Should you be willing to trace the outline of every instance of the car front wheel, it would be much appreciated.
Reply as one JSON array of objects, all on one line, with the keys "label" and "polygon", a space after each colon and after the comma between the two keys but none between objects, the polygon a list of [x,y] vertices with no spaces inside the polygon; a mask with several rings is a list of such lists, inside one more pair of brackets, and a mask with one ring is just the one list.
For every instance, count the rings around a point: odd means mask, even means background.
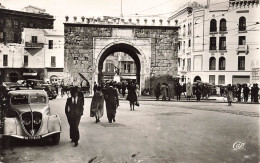
[{"label": "car front wheel", "polygon": [[59,143],[60,139],[60,133],[55,133],[57,134],[53,134],[52,137],[52,143],[53,145],[57,145]]}]

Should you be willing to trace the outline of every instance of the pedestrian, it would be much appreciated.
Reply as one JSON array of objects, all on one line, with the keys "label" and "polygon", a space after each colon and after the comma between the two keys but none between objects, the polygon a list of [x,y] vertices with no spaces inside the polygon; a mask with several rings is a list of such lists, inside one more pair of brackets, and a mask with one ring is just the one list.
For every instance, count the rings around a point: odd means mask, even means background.
[{"label": "pedestrian", "polygon": [[155,91],[155,95],[157,102],[159,99],[161,91],[160,93],[160,91],[161,87],[160,89],[160,84],[159,82],[156,86]]},{"label": "pedestrian", "polygon": [[254,100],[254,102],[259,102],[259,99],[258,101],[259,98],[258,99],[259,94],[259,88],[257,82],[254,87],[255,87]]},{"label": "pedestrian", "polygon": [[70,92],[71,93],[71,97],[67,98],[67,101],[65,107],[65,113],[67,117],[69,125],[70,125],[70,136],[71,142],[73,142],[75,143],[75,147],[78,146],[78,142],[80,137],[79,130],[79,125],[82,114],[83,116],[84,106],[84,97],[82,92],[80,92],[78,87],[73,87]]},{"label": "pedestrian", "polygon": [[200,101],[202,92],[202,89],[200,85],[198,84],[197,83],[196,93],[195,91],[196,96],[196,100],[199,101]]},{"label": "pedestrian", "polygon": [[126,85],[123,81],[122,86],[122,95],[124,98],[126,91]]},{"label": "pedestrian", "polygon": [[112,119],[114,123],[116,121],[115,119],[117,107],[119,106],[119,102],[117,90],[113,88],[113,83],[111,82],[107,85],[109,85],[104,91],[104,95],[106,104],[107,116],[109,123],[112,123]]},{"label": "pedestrian", "polygon": [[90,117],[95,117],[96,119],[96,123],[100,122],[100,118],[103,116],[104,108],[104,96],[102,92],[101,93],[101,88],[102,87],[98,86],[96,91],[93,96],[91,103],[90,110]]},{"label": "pedestrian", "polygon": [[182,87],[180,84],[181,83],[177,83],[175,88],[176,88],[177,101],[181,99]]},{"label": "pedestrian", "polygon": [[171,84],[168,84],[168,101],[172,100],[170,99],[173,98],[174,98],[174,94],[173,87]]},{"label": "pedestrian", "polygon": [[128,88],[128,94],[126,100],[128,100],[130,103],[130,111],[134,110],[135,103],[137,102],[137,97],[135,84],[133,83],[132,82]]},{"label": "pedestrian", "polygon": [[237,98],[238,102],[241,102],[241,85],[239,83],[237,86]]},{"label": "pedestrian", "polygon": [[167,93],[167,87],[166,83],[163,83],[160,89],[162,94],[162,101],[166,101]]},{"label": "pedestrian", "polygon": [[228,84],[226,92],[227,99],[228,103],[228,106],[231,106],[232,105],[233,95],[233,89],[231,85],[232,84]]},{"label": "pedestrian", "polygon": [[245,84],[244,87],[243,91],[244,95],[244,102],[248,102],[248,96],[250,91],[248,87],[247,88],[247,84]]},{"label": "pedestrian", "polygon": [[190,99],[192,95],[192,86],[191,82],[188,82],[186,85],[186,93],[187,101],[190,101]]},{"label": "pedestrian", "polygon": [[93,90],[94,92],[95,93],[97,89],[97,85],[98,86],[96,82],[94,82]]}]

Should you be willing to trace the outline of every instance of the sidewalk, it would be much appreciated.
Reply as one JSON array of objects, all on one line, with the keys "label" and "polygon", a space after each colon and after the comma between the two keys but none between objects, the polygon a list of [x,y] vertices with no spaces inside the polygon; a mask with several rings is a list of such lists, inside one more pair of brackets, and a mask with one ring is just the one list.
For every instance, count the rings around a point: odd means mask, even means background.
[{"label": "sidewalk", "polygon": [[[203,102],[220,103],[227,103],[226,99],[223,98],[225,97],[211,96],[207,99],[203,99],[203,98],[199,101]],[[177,101],[177,100],[175,95],[174,99],[172,99],[169,101],[176,102],[197,102],[196,98],[191,98],[190,101],[187,101],[187,99],[183,94],[181,97],[181,100]],[[155,96],[139,96],[138,99],[138,101],[156,101],[156,100]],[[245,103],[246,102],[237,102],[233,101],[233,103],[248,104],[259,104],[259,101],[258,103],[252,102],[251,102],[249,98],[249,101]],[[124,98],[120,93],[119,98],[121,100],[126,100],[127,95],[126,94]],[[58,94],[57,98],[67,98],[67,96],[66,95],[62,97],[59,95]],[[94,96],[87,96],[89,97],[84,97],[87,98],[91,98]],[[162,100],[161,96],[158,101],[162,101]]]}]

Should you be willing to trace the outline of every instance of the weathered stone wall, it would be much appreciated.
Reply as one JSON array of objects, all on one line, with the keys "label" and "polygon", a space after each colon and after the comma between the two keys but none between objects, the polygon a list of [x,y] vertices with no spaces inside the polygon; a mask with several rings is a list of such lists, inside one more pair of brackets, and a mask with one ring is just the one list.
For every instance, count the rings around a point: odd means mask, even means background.
[{"label": "weathered stone wall", "polygon": [[[136,26],[112,25],[90,24],[64,23],[65,27],[64,26],[65,46],[64,45],[65,53],[65,65],[64,69],[68,72],[70,77],[73,78],[74,83],[79,83],[81,79],[78,73],[82,73],[92,84],[93,76],[93,70],[92,68],[96,67],[94,60],[98,58],[93,58],[93,54],[94,48],[104,48],[106,45],[103,47],[95,47],[94,37],[102,38],[106,37],[111,38],[112,34],[113,28],[126,29],[131,29],[133,33],[133,39],[149,38],[151,41],[150,45],[151,47],[151,57],[149,60],[151,66],[150,70],[151,75],[158,78],[162,76],[170,76],[175,77],[177,74],[177,40],[178,34],[177,32],[178,28],[174,27],[166,26]],[[150,88],[151,84],[146,82],[144,88]]]}]

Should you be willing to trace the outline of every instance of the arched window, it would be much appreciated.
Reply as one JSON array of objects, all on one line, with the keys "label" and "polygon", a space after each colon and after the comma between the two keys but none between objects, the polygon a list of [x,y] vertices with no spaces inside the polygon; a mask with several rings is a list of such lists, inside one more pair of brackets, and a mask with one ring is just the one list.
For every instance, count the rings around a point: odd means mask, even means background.
[{"label": "arched window", "polygon": [[211,57],[209,61],[209,70],[215,70],[216,68],[216,61],[215,57]]},{"label": "arched window", "polygon": [[226,63],[224,62],[226,62],[224,57],[220,57],[219,60],[219,70],[225,70],[225,67]]},{"label": "arched window", "polygon": [[226,20],[224,18],[220,20],[220,31],[226,31]]},{"label": "arched window", "polygon": [[217,23],[215,19],[212,19],[210,22],[210,32],[216,32],[217,30]]},{"label": "arched window", "polygon": [[239,31],[245,31],[246,29],[246,18],[244,17],[240,17],[239,20]]},{"label": "arched window", "polygon": [[190,24],[188,24],[188,36],[190,33]]},{"label": "arched window", "polygon": [[187,35],[186,34],[186,26],[184,24],[183,29],[183,36]]}]

